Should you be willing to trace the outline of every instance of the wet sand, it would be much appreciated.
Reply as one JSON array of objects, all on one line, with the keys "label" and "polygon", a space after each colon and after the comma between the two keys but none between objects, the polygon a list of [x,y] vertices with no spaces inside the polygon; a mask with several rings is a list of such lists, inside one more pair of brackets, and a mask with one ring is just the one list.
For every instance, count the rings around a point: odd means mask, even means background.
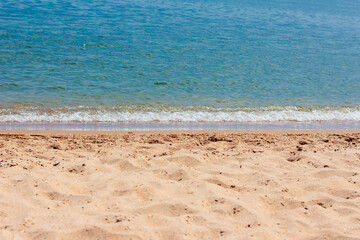
[{"label": "wet sand", "polygon": [[229,132],[146,132],[101,133],[47,132],[1,132],[0,139],[0,239],[360,239],[360,135],[357,131],[299,132]]}]

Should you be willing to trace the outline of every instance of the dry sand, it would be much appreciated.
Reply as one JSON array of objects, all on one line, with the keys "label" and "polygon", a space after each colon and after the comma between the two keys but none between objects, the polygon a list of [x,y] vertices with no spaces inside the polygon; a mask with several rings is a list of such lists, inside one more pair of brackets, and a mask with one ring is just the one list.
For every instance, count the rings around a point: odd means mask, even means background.
[{"label": "dry sand", "polygon": [[244,133],[234,132],[202,133],[121,133],[113,134],[29,133],[0,134],[0,239],[360,239],[360,133]]}]

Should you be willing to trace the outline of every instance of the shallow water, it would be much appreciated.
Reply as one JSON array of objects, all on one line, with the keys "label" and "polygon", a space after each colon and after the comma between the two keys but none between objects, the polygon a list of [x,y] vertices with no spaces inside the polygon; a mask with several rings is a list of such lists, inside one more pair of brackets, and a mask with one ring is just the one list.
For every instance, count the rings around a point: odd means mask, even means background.
[{"label": "shallow water", "polygon": [[123,1],[100,0],[96,1],[24,1],[2,0],[0,6],[0,122],[59,121],[108,122],[131,121],[218,121],[244,122],[271,121],[324,121],[343,120],[360,121],[360,23],[360,1],[354,1],[270,1],[221,1],[217,0],[173,1],[145,1],[141,0]]},{"label": "shallow water", "polygon": [[186,122],[121,122],[115,123],[93,122],[80,123],[78,122],[56,123],[50,123],[46,122],[38,123],[0,123],[0,131],[102,131],[100,132],[115,131],[225,131],[229,130],[250,131],[266,131],[297,130],[301,131],[306,130],[360,130],[360,122],[342,121],[329,121],[327,122],[263,122],[253,123],[249,122],[223,123],[199,122],[194,122],[190,123]]}]

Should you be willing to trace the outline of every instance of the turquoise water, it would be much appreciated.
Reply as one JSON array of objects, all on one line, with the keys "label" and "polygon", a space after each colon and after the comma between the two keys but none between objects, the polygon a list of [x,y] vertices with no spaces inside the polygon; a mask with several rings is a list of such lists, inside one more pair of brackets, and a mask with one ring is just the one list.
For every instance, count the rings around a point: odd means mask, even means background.
[{"label": "turquoise water", "polygon": [[360,121],[360,1],[294,1],[276,0],[272,1],[166,0],[144,1],[140,0],[56,1],[24,1],[2,0],[0,4],[0,122],[63,121],[107,122],[130,121],[231,121],[235,122],[280,121],[322,121],[343,120]]}]

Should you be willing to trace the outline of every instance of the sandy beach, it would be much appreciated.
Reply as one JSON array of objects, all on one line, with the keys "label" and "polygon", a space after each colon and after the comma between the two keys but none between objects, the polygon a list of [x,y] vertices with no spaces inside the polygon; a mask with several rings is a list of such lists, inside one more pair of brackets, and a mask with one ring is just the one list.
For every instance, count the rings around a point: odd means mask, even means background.
[{"label": "sandy beach", "polygon": [[356,132],[341,132],[178,132],[150,132],[146,133],[132,132],[116,133],[4,132],[0,133],[0,239],[360,239],[360,134]]}]

